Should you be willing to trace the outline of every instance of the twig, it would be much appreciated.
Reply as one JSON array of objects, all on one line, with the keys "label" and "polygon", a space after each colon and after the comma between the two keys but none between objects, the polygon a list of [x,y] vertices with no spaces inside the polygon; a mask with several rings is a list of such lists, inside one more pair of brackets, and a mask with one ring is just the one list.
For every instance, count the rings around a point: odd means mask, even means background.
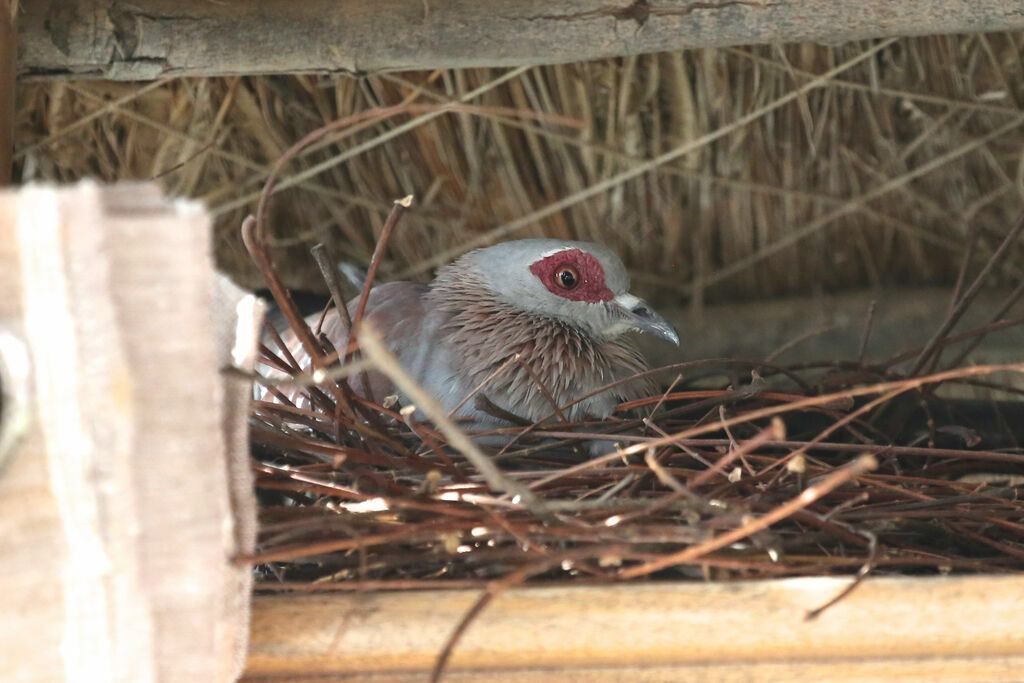
[{"label": "twig", "polygon": [[319,268],[334,302],[336,312],[343,323],[346,336],[349,336],[352,328],[352,321],[347,308],[347,304],[337,270],[337,265],[327,252],[326,244],[319,243],[313,246],[310,251]]},{"label": "twig", "polygon": [[178,170],[208,151],[215,146],[217,140],[212,140],[185,159],[158,173],[150,177],[148,180],[151,181],[157,180]]},{"label": "twig", "polygon": [[624,570],[618,574],[620,578],[626,579],[648,574],[675,565],[690,563],[708,553],[722,548],[764,529],[789,516],[795,511],[803,509],[829,492],[866,472],[876,468],[878,463],[872,455],[862,455],[856,460],[838,469],[818,484],[807,489],[795,498],[764,515],[747,523],[732,531],[720,535],[708,541],[690,547],[683,551],[671,554],[654,561]]},{"label": "twig", "polygon": [[870,303],[866,317],[864,326],[858,350],[857,361],[862,364],[869,343],[874,324],[877,301],[873,299]]},{"label": "twig", "polygon": [[854,388],[832,394],[811,397],[785,405],[759,409],[738,416],[729,420],[696,427],[647,443],[627,447],[617,454],[620,457],[639,453],[648,447],[665,445],[679,438],[688,438],[720,429],[724,425],[731,426],[752,420],[773,416],[797,410],[831,404],[843,397],[854,397],[889,392],[904,393],[928,384],[969,376],[991,374],[995,372],[1008,371],[1024,373],[1024,363],[1004,364],[968,367],[924,376]]},{"label": "twig", "polygon": [[493,371],[460,401],[448,414],[449,417],[454,417],[463,406],[487,385],[492,380],[507,369],[511,364],[518,361],[519,355],[518,352],[503,363],[503,364]]},{"label": "twig", "polygon": [[712,467],[693,478],[689,483],[691,488],[695,488],[703,484],[716,474],[722,472],[732,461],[746,453],[751,452],[768,442],[781,440],[785,438],[785,426],[780,418],[774,417],[770,426],[762,430],[752,438],[745,441],[738,447],[731,450],[714,463]]},{"label": "twig", "polygon": [[979,238],[980,232],[976,225],[968,230],[968,237],[966,246],[961,261],[953,291],[951,296],[947,314],[951,314],[960,300],[969,267]]},{"label": "twig", "polygon": [[982,343],[989,332],[987,328],[993,329],[997,323],[1003,322],[1003,318],[1024,295],[1024,279],[1012,292],[1007,296],[1002,305],[991,317],[988,324],[981,329],[985,331],[981,331],[955,358],[947,367],[954,368],[963,364],[971,353]]},{"label": "twig", "polygon": [[809,610],[805,616],[805,621],[814,620],[825,611],[839,602],[853,592],[869,574],[876,565],[878,545],[876,535],[869,532],[861,532],[869,540],[868,551],[868,556],[864,563],[859,569],[853,581],[835,596],[819,607]]},{"label": "twig", "polygon": [[823,335],[835,330],[838,326],[834,324],[830,324],[804,332],[796,337],[787,341],[766,355],[764,359],[766,363],[771,363],[787,351],[815,337]]},{"label": "twig", "polygon": [[524,582],[530,577],[544,572],[562,563],[585,559],[603,555],[623,555],[628,553],[628,548],[609,547],[601,549],[588,548],[582,551],[561,554],[557,557],[547,558],[525,566],[501,579],[490,583],[485,591],[470,608],[452,631],[438,655],[431,673],[430,682],[437,683],[440,679],[455,647],[474,619],[497,597],[509,589]]},{"label": "twig", "polygon": [[[391,235],[401,216],[411,205],[413,200],[413,195],[408,195],[403,198],[395,201],[382,229],[381,235],[377,242],[367,273],[363,288],[358,301],[355,315],[352,320],[353,340],[358,334],[358,328],[363,319],[370,294],[378,268]],[[350,349],[352,344],[350,339]]]},{"label": "twig", "polygon": [[390,378],[398,388],[408,396],[414,404],[430,418],[453,446],[484,476],[485,480],[494,491],[506,492],[518,497],[525,506],[542,518],[550,517],[543,504],[531,491],[516,481],[505,476],[494,464],[455,424],[447,415],[436,399],[428,394],[407,372],[383,343],[371,324],[367,321],[362,324],[362,347],[369,360],[382,372]]},{"label": "twig", "polygon": [[251,215],[244,219],[241,228],[243,241],[250,255],[260,269],[277,304],[288,321],[290,327],[300,342],[305,352],[309,355],[313,367],[319,369],[324,366],[319,345],[314,338],[311,331],[298,310],[290,293],[281,281],[258,228],[258,220]]},{"label": "twig", "polygon": [[1017,240],[1024,228],[1024,212],[1021,212],[1012,228],[959,301],[937,330],[921,352],[908,373],[911,377],[915,375],[931,360],[932,355],[938,347],[941,340],[956,324],[966,311],[995,267],[1002,262],[1011,247]]}]

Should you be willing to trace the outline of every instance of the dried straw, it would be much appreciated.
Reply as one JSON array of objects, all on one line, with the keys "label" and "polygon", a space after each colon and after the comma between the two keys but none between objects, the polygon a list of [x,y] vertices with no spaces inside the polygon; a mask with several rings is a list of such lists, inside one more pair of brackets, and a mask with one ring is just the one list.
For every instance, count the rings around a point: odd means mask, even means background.
[{"label": "dried straw", "polygon": [[[277,261],[288,284],[323,289],[308,252],[313,243],[325,242],[332,253],[365,265],[393,198],[415,193],[420,200],[392,242],[382,277],[404,272],[425,278],[430,263],[498,234],[562,236],[606,242],[620,249],[645,295],[661,302],[687,297],[698,308],[705,300],[784,295],[864,286],[953,283],[972,228],[978,236],[975,259],[985,260],[1016,211],[1020,196],[1024,79],[1020,34],[979,35],[852,43],[839,47],[803,45],[690,51],[558,66],[336,77],[180,79],[142,85],[90,82],[24,85],[18,104],[18,171],[23,179],[158,179],[171,194],[204,198],[217,217],[219,264],[250,285],[259,280],[237,237],[237,225],[253,203],[269,167],[292,142],[327,121],[386,104],[457,102],[567,116],[584,122],[580,130],[496,114],[482,117],[420,114],[384,122],[370,122],[307,152],[291,167],[273,217]],[[1015,281],[1020,247],[988,282],[991,287]]]}]

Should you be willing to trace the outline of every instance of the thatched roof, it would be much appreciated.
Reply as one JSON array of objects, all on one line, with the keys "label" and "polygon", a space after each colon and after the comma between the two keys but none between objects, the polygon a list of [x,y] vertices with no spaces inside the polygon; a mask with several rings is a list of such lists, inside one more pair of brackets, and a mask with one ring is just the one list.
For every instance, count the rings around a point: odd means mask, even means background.
[{"label": "thatched roof", "polygon": [[[217,221],[217,256],[222,266],[248,285],[257,284],[238,238],[238,223],[251,210],[270,163],[303,134],[337,117],[383,104],[459,100],[579,118],[579,128],[491,115],[406,116],[356,129],[289,167],[298,185],[277,197],[273,230],[288,253],[288,280],[313,287],[321,281],[307,254],[313,242],[327,240],[343,257],[365,264],[391,200],[412,193],[418,201],[392,242],[390,270],[425,277],[432,256],[452,254],[469,241],[532,235],[564,236],[611,243],[623,253],[641,292],[663,300],[750,298],[888,284],[934,284],[954,281],[972,230],[979,236],[977,258],[983,260],[1008,228],[1020,203],[1024,135],[1022,34],[998,34],[867,41],[832,47],[810,45],[696,50],[546,67],[396,73],[362,77],[288,77],[180,79],[151,83],[75,82],[24,84],[18,96],[18,168],[23,179],[159,179],[169,193],[207,201]],[[683,152],[661,165],[643,163],[674,149]]]}]

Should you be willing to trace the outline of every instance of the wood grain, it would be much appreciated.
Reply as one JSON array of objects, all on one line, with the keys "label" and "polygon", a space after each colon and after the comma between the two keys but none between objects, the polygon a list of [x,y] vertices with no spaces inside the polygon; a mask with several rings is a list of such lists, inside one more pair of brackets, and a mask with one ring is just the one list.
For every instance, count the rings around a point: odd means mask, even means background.
[{"label": "wood grain", "polygon": [[[244,406],[222,377],[227,334],[233,338],[242,292],[218,289],[210,253],[208,220],[198,204],[162,200],[154,187],[130,185],[108,190],[89,182],[67,190],[38,187],[0,194],[0,325],[24,342],[30,355],[31,423],[0,476],[0,639],[0,680],[79,681],[231,680],[240,671],[246,641],[251,571],[232,565],[231,557],[252,547],[251,488],[232,487],[228,454],[247,459]],[[242,492],[251,498],[248,507],[234,499]]]},{"label": "wood grain", "polygon": [[[629,680],[656,680],[665,672],[700,674],[715,680],[746,680],[750,677],[846,680],[888,679],[1011,680],[1024,662],[1024,579],[1013,577],[954,577],[950,578],[882,578],[870,580],[815,621],[804,620],[805,611],[821,605],[848,584],[846,579],[819,578],[724,584],[675,583],[517,589],[499,597],[474,622],[452,656],[449,680],[565,680],[584,675],[605,681],[627,672]],[[336,676],[370,680],[422,680],[454,626],[480,593],[461,590],[358,594],[272,595],[255,597],[247,679]]]},{"label": "wood grain", "polygon": [[147,80],[166,76],[320,72],[366,73],[375,71],[557,63],[696,47],[791,41],[839,42],[873,37],[980,31],[1000,31],[1024,28],[1024,16],[1018,3],[995,0],[717,0],[706,2],[611,2],[604,0],[464,0],[301,0],[135,0],[40,0],[25,4],[19,44],[21,74],[38,77],[98,77],[123,80]]}]

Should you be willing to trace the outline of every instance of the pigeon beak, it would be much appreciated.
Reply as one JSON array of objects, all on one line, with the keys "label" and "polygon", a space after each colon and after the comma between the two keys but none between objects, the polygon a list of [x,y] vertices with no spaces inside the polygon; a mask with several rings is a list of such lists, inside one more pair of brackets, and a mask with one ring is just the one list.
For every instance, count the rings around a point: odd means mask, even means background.
[{"label": "pigeon beak", "polygon": [[670,324],[658,314],[645,302],[637,297],[627,293],[614,297],[614,302],[620,306],[627,313],[627,321],[631,328],[638,331],[652,334],[679,346],[679,337]]}]

